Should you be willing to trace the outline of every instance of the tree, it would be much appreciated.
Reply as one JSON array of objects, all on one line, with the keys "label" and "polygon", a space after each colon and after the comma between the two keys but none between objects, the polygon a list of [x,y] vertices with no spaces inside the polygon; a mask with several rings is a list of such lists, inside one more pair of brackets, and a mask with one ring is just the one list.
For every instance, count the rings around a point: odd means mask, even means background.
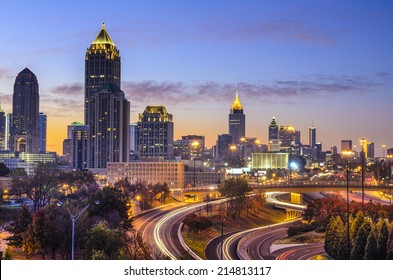
[{"label": "tree", "polygon": [[387,249],[387,254],[386,259],[389,260],[393,260],[393,223],[391,223],[390,225],[389,240],[388,238]]},{"label": "tree", "polygon": [[[100,216],[108,222],[108,225],[114,228],[122,226],[125,229],[130,230],[132,227],[132,221],[130,215],[130,198],[124,194],[124,191],[120,189],[112,187],[105,187],[101,190],[97,191],[91,202],[94,207],[89,207],[89,212],[90,216]],[[94,201],[99,201],[98,205],[94,205]]]},{"label": "tree", "polygon": [[362,211],[358,211],[354,220],[351,224],[350,229],[350,236],[352,245],[354,244],[356,237],[360,228],[364,222],[364,215]]},{"label": "tree", "polygon": [[385,221],[382,221],[382,224],[379,230],[377,237],[378,258],[380,260],[385,260],[387,256],[387,249],[389,237],[389,232],[387,224]]},{"label": "tree", "polygon": [[222,184],[220,184],[218,190],[221,196],[225,197],[232,198],[228,203],[227,210],[227,217],[231,212],[234,219],[237,212],[239,217],[241,211],[244,206],[244,199],[247,193],[248,193],[252,190],[249,186],[247,180],[239,177],[233,178],[228,179]]},{"label": "tree", "polygon": [[27,197],[33,201],[34,205],[34,212],[38,211],[41,208],[49,204],[51,199],[58,195],[59,191],[60,175],[60,170],[56,164],[52,163],[39,163],[35,169],[35,172],[33,176],[28,176],[25,171],[17,170],[12,173],[12,180],[11,193],[18,195],[26,194]]},{"label": "tree", "polygon": [[74,170],[70,172],[61,172],[59,180],[62,187],[62,194],[64,197],[76,199],[88,198],[97,191],[99,187],[95,180],[94,175],[91,171],[85,170]]},{"label": "tree", "polygon": [[0,175],[1,177],[9,175],[10,171],[10,170],[5,164],[1,162],[0,165]]},{"label": "tree", "polygon": [[9,241],[9,245],[17,247],[22,247],[23,241],[23,234],[27,232],[28,228],[32,221],[32,215],[30,211],[27,206],[28,205],[23,204],[22,205],[17,213],[12,220],[7,228],[7,232],[8,231],[13,235],[8,239]]},{"label": "tree", "polygon": [[365,255],[365,249],[367,242],[368,237],[371,231],[371,225],[369,221],[365,220],[363,224],[360,228],[357,236],[356,237],[355,242],[353,248],[351,252],[351,259],[358,260],[363,260]]},{"label": "tree", "polygon": [[125,246],[125,243],[121,232],[115,229],[109,228],[107,222],[100,222],[92,227],[86,234],[84,241],[84,245],[85,253],[87,259],[108,259],[115,260],[120,253],[121,249]]},{"label": "tree", "polygon": [[340,217],[339,216],[335,217],[331,217],[326,229],[325,242],[324,247],[327,254],[328,254],[335,259],[340,259],[341,257],[340,252],[342,244],[342,240],[344,237],[344,225]]},{"label": "tree", "polygon": [[367,239],[367,242],[365,250],[365,254],[364,259],[367,260],[377,260],[379,257],[379,253],[377,247],[377,241],[375,229],[373,229],[370,233]]}]

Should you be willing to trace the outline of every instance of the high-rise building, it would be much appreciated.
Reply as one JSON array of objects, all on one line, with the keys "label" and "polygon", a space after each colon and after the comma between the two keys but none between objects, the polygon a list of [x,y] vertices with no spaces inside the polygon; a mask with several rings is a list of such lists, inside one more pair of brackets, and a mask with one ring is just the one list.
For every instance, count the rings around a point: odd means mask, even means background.
[{"label": "high-rise building", "polygon": [[243,108],[238,96],[238,90],[236,90],[236,96],[234,101],[231,107],[229,117],[229,133],[232,137],[233,144],[238,144],[240,143],[240,139],[245,137],[245,116],[243,112]]},{"label": "high-rise building", "polygon": [[279,137],[281,144],[282,147],[289,147],[295,145],[295,143],[300,143],[301,141],[301,135],[300,131],[296,130],[295,129],[293,126],[280,126],[279,135]]},{"label": "high-rise building", "polygon": [[39,121],[40,139],[40,152],[42,153],[46,153],[46,147],[47,129],[47,115],[43,113],[39,113]]},{"label": "high-rise building", "polygon": [[197,158],[200,159],[204,156],[205,148],[205,138],[204,136],[194,135],[188,135],[186,136],[182,136],[182,140],[176,140],[174,143],[174,155],[176,156],[180,156],[182,160],[192,160]]},{"label": "high-rise building", "polygon": [[67,139],[63,140],[63,156],[64,160],[68,163],[71,163],[71,156],[72,144],[72,140],[70,139]]},{"label": "high-rise building", "polygon": [[86,51],[85,62],[85,124],[90,125],[93,121],[93,116],[91,112],[91,98],[102,89],[103,85],[110,83],[115,83],[120,89],[121,85],[120,73],[121,75],[120,53],[119,51],[107,32],[104,23],[102,25],[102,29]]},{"label": "high-rise building", "polygon": [[137,152],[137,133],[138,123],[136,122],[130,124],[130,155],[135,155]]},{"label": "high-rise building", "polygon": [[11,150],[11,145],[10,141],[11,137],[10,138],[11,132],[11,128],[13,120],[12,112],[7,114],[6,125],[6,150]]},{"label": "high-rise building", "polygon": [[216,153],[215,157],[223,157],[221,158],[229,157],[229,153],[231,144],[233,141],[232,136],[228,134],[221,134],[223,135],[218,135],[218,139],[216,143]]},{"label": "high-rise building", "polygon": [[310,127],[309,128],[309,146],[311,150],[312,159],[314,160],[318,160],[318,149],[316,146],[317,142],[316,137],[316,127],[312,126]]},{"label": "high-rise building", "polygon": [[129,162],[129,131],[130,109],[130,103],[125,97],[124,93],[115,83],[102,85],[102,90],[94,94],[90,99],[90,108],[92,115],[92,120],[89,125],[88,159],[88,168],[106,168],[107,162]]},{"label": "high-rise building", "polygon": [[4,110],[3,110],[0,105],[0,150],[6,150],[6,116]]},{"label": "high-rise building", "polygon": [[39,87],[37,79],[33,72],[26,68],[17,75],[14,86],[12,120],[10,135],[10,150],[13,152],[18,152],[34,154],[38,154],[40,151],[40,140],[39,117]]},{"label": "high-rise building", "polygon": [[309,145],[311,149],[315,147],[316,143],[316,127],[312,126],[313,127],[309,127]]},{"label": "high-rise building", "polygon": [[169,114],[164,106],[147,106],[143,113],[144,114],[139,114],[139,119],[137,131],[137,149],[139,158],[150,158],[173,159],[173,144],[174,124],[172,118],[172,114]]},{"label": "high-rise building", "polygon": [[278,140],[279,138],[279,128],[276,122],[276,118],[275,120],[274,116],[269,126],[268,133],[268,139],[269,141]]},{"label": "high-rise building", "polygon": [[375,152],[374,154],[375,146],[373,142],[369,142],[367,146],[367,158],[371,158],[371,159],[375,158]]},{"label": "high-rise building", "polygon": [[84,169],[88,168],[88,153],[89,131],[89,127],[85,125],[80,125],[73,123],[68,126],[68,131],[71,143],[70,146],[70,160],[72,168],[77,169]]},{"label": "high-rise building", "polygon": [[342,140],[341,143],[341,154],[344,151],[352,151],[352,140]]}]

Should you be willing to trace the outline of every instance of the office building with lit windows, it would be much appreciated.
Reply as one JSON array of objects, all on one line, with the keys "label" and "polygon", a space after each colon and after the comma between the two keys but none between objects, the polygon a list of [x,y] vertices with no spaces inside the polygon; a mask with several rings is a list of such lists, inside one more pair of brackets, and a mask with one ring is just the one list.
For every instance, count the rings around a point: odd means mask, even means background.
[{"label": "office building with lit windows", "polygon": [[14,87],[12,113],[12,123],[10,129],[10,150],[14,152],[38,154],[40,151],[40,140],[39,117],[39,87],[37,77],[27,67],[16,76]]},{"label": "office building with lit windows", "polygon": [[232,143],[236,145],[240,143],[241,138],[245,138],[245,116],[243,112],[243,108],[238,95],[238,90],[236,90],[236,96],[234,101],[231,107],[229,117],[229,133],[232,137]]},{"label": "office building with lit windows", "polygon": [[149,158],[172,159],[174,154],[173,147],[174,124],[172,118],[172,114],[169,114],[167,110],[164,106],[147,106],[143,113],[139,115],[139,119],[137,131],[137,146],[138,156],[140,159]]},{"label": "office building with lit windows", "polygon": [[166,183],[170,189],[176,189],[183,188],[185,183],[185,168],[184,163],[172,161],[160,161],[133,161],[125,163],[108,163],[107,168],[107,177],[108,183],[113,184],[121,179],[127,178],[131,184],[144,183],[154,185],[160,183]]}]

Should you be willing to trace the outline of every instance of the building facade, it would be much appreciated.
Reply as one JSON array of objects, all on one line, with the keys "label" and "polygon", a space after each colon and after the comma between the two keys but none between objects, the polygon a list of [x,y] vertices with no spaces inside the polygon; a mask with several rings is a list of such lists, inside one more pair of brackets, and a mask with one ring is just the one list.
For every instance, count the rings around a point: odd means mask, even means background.
[{"label": "building facade", "polygon": [[240,143],[241,138],[245,138],[245,116],[243,112],[243,108],[239,98],[238,96],[238,92],[236,89],[236,96],[234,101],[231,107],[229,117],[229,133],[232,137],[232,143],[236,145]]},{"label": "building facade", "polygon": [[10,149],[12,152],[31,153],[36,154],[40,152],[40,139],[39,116],[39,87],[37,79],[33,72],[26,68],[17,75],[15,80],[13,97],[12,120],[10,131]]},{"label": "building facade", "polygon": [[40,140],[40,152],[42,153],[46,153],[46,148],[47,130],[47,115],[41,112],[40,114],[39,112],[39,122]]},{"label": "building facade", "polygon": [[174,143],[174,156],[178,156],[179,157],[183,160],[192,160],[198,158],[200,159],[204,157],[205,149],[205,138],[204,136],[194,135],[188,135],[186,136],[182,136],[182,140],[176,140]]},{"label": "building facade", "polygon": [[268,129],[268,140],[271,141],[279,140],[279,127],[276,122],[276,119],[273,117]]},{"label": "building facade", "polygon": [[125,97],[124,92],[114,83],[108,84],[102,86],[102,90],[94,94],[90,99],[90,109],[93,117],[89,125],[88,158],[88,168],[98,169],[106,167],[107,162],[129,162],[129,131],[130,109],[130,103]]},{"label": "building facade", "polygon": [[115,83],[120,89],[121,85],[121,72],[120,53],[116,46],[110,37],[106,30],[105,24],[103,22],[101,30],[88,49],[87,48],[85,59],[85,124],[89,125],[94,121],[91,106],[91,98],[102,89],[103,85],[110,83]]},{"label": "building facade", "polygon": [[174,154],[173,147],[174,124],[172,119],[172,115],[168,113],[164,106],[147,106],[143,113],[144,114],[139,114],[139,119],[137,131],[137,144],[138,156],[140,159],[149,158],[172,159]]},{"label": "building facade", "polygon": [[6,150],[7,148],[7,133],[6,120],[6,116],[4,110],[3,110],[0,105],[0,150]]},{"label": "building facade", "polygon": [[184,164],[180,162],[168,161],[133,161],[125,163],[108,163],[107,168],[107,177],[108,183],[113,184],[119,180],[127,178],[131,184],[144,183],[154,185],[160,183],[166,183],[170,189],[178,189],[184,187],[185,177]]},{"label": "building facade", "polygon": [[69,138],[70,144],[70,162],[73,169],[88,169],[88,152],[89,130],[89,126],[73,123],[68,126],[68,132],[70,139]]},{"label": "building facade", "polygon": [[266,169],[264,170],[271,169],[288,169],[288,164],[289,154],[287,153],[255,153],[253,154],[252,155],[252,168],[257,169]]},{"label": "building facade", "polygon": [[301,135],[300,131],[296,130],[295,129],[293,126],[280,126],[279,133],[279,138],[282,147],[289,147],[293,146],[297,143],[301,143]]}]

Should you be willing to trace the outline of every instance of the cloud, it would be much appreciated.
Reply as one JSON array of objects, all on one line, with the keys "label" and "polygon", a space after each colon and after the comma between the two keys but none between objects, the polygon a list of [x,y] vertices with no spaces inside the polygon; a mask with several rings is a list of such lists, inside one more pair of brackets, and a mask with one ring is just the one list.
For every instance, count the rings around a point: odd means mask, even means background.
[{"label": "cloud", "polygon": [[12,72],[11,69],[5,68],[0,68],[0,79],[7,79],[11,80],[15,78],[15,73]]},{"label": "cloud", "polygon": [[71,95],[75,96],[79,96],[84,93],[83,92],[84,87],[83,86],[81,83],[75,83],[67,85],[62,85],[51,88],[49,91],[54,94],[60,96],[67,96]]},{"label": "cloud", "polygon": [[199,106],[208,102],[212,103],[217,102],[226,102],[234,96],[234,92],[237,88],[241,95],[253,102],[276,103],[296,103],[304,101],[305,98],[330,98],[338,95],[359,94],[364,94],[368,92],[373,88],[381,85],[370,80],[365,77],[357,77],[322,75],[314,75],[307,77],[301,77],[297,79],[280,80],[276,80],[266,83],[249,83],[245,82],[235,83],[221,83],[210,81],[202,83],[185,84],[184,82],[159,81],[123,82],[123,89],[127,96],[134,106],[142,106],[148,104],[161,104]]},{"label": "cloud", "polygon": [[311,42],[315,42],[325,44],[332,44],[335,40],[331,34],[332,32],[320,26],[307,22],[296,20],[289,20],[285,19],[254,22],[242,19],[227,21],[228,20],[212,21],[206,24],[202,29],[202,35],[204,39],[211,40],[220,40],[241,42],[247,40],[261,40],[272,39],[278,41]]}]

